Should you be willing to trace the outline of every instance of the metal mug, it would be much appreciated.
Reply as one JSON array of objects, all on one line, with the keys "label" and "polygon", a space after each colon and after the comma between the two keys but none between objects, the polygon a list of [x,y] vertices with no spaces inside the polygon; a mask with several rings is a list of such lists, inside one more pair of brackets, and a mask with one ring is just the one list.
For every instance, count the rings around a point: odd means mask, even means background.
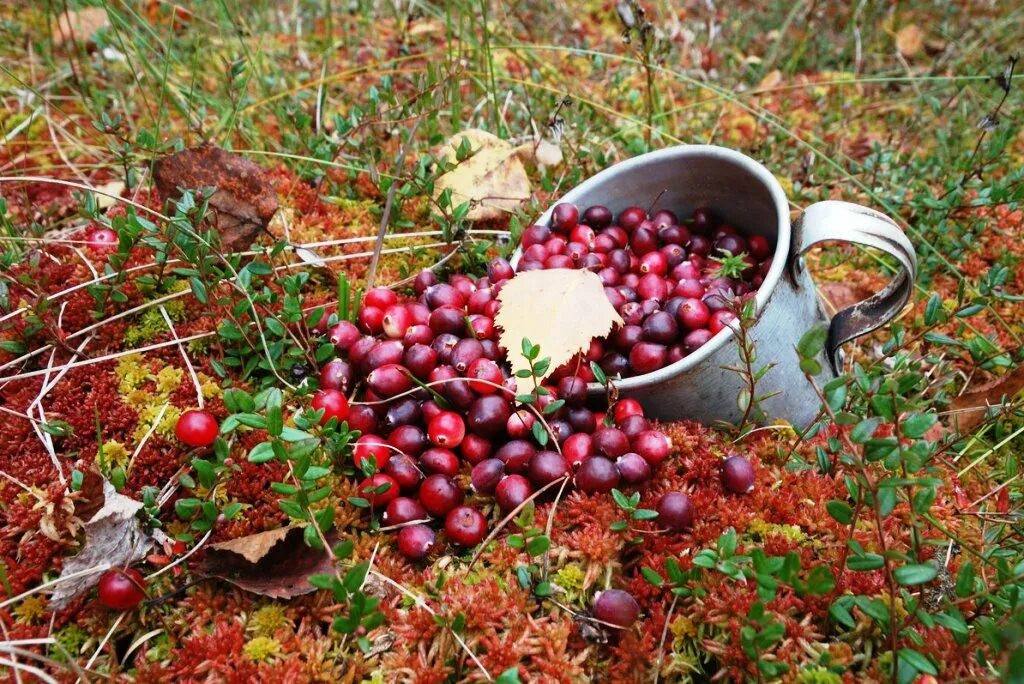
[{"label": "metal mug", "polygon": [[[814,420],[822,406],[818,396],[800,369],[796,346],[803,333],[819,322],[828,324],[827,342],[819,360],[824,370],[817,380],[821,384],[836,376],[841,365],[840,345],[886,324],[901,311],[911,295],[916,275],[916,255],[911,243],[892,219],[874,210],[847,202],[825,201],[811,205],[791,227],[789,205],[780,183],[762,164],[737,151],[710,145],[686,145],[667,148],[625,160],[588,179],[558,200],[585,207],[600,203],[615,213],[647,200],[683,215],[698,207],[710,207],[717,218],[774,240],[776,247],[771,267],[755,297],[756,320],[749,329],[749,339],[756,349],[758,367],[771,363],[771,368],[757,383],[757,393],[778,392],[760,403],[768,418],[780,418],[802,427]],[[725,328],[697,350],[677,362],[647,374],[614,381],[620,397],[636,397],[649,417],[665,420],[693,419],[706,423],[721,421],[738,422],[744,414],[738,399],[748,386],[744,376],[729,368],[739,365],[739,348],[732,329]],[[812,279],[804,268],[802,256],[811,246],[826,241],[848,241],[879,249],[895,257],[901,269],[883,290],[829,318],[821,305]],[[603,385],[590,383],[589,394],[604,394]],[[551,208],[537,222],[549,226]]]}]

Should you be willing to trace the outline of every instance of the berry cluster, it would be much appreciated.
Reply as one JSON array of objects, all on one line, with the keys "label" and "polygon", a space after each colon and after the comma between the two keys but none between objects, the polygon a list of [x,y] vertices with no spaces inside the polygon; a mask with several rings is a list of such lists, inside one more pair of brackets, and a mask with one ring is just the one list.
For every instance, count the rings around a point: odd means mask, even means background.
[{"label": "berry cluster", "polygon": [[[673,211],[661,210],[650,216],[640,207],[625,208],[613,224],[613,213],[602,205],[591,206],[582,213],[572,204],[563,203],[554,206],[550,227],[537,224],[524,230],[519,271],[561,268],[588,269],[599,275],[608,298],[626,324],[592,346],[586,358],[597,362],[609,377],[647,374],[677,361],[701,347],[735,318],[736,304],[757,291],[771,266],[774,243],[760,234],[744,234],[735,227],[716,220],[709,208],[697,208],[688,220],[681,222]],[[585,380],[592,380],[589,364],[569,362]]]},{"label": "berry cluster", "polygon": [[[408,559],[420,559],[428,555],[436,540],[430,520],[442,520],[448,540],[463,547],[478,544],[488,533],[487,519],[476,507],[466,504],[467,491],[493,497],[504,514],[513,511],[541,488],[569,477],[576,488],[591,494],[644,483],[671,451],[670,438],[650,425],[636,400],[620,400],[607,415],[587,405],[586,381],[562,371],[529,402],[521,404],[494,326],[500,288],[515,272],[505,259],[493,259],[484,278],[455,275],[445,284],[426,270],[414,280],[415,298],[403,299],[386,287],[367,291],[355,323],[347,321],[324,323],[321,331],[335,346],[340,355],[323,366],[313,407],[325,409],[324,420],[336,417],[361,433],[354,446],[354,464],[365,477],[359,489],[375,510],[383,510],[383,525],[398,529],[398,548]],[[344,395],[360,391],[364,401],[347,403]]]}]

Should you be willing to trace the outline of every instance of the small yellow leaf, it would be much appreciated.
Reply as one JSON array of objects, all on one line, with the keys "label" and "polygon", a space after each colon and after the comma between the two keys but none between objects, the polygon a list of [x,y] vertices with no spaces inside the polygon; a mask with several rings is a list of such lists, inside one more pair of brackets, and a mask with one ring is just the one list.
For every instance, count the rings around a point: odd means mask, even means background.
[{"label": "small yellow leaf", "polygon": [[911,57],[920,52],[923,46],[925,34],[923,30],[915,24],[908,24],[899,30],[896,36],[896,46],[899,52],[905,57]]},{"label": "small yellow leaf", "polygon": [[592,339],[607,335],[615,324],[622,325],[623,321],[606,297],[602,284],[597,275],[587,270],[551,269],[520,273],[503,286],[498,297],[501,307],[495,319],[496,325],[501,328],[500,343],[507,351],[513,373],[531,367],[522,353],[523,338],[540,347],[539,358],[550,357],[549,373],[589,346]]},{"label": "small yellow leaf", "polygon": [[516,210],[531,194],[531,187],[525,168],[514,147],[509,143],[485,131],[477,129],[471,129],[452,136],[441,149],[438,155],[456,164],[456,151],[464,138],[468,141],[471,151],[470,156],[457,164],[455,168],[439,177],[435,185],[435,198],[445,189],[451,189],[453,202],[456,206],[468,201],[475,202],[468,215],[469,220],[483,220],[500,218],[507,212]]}]

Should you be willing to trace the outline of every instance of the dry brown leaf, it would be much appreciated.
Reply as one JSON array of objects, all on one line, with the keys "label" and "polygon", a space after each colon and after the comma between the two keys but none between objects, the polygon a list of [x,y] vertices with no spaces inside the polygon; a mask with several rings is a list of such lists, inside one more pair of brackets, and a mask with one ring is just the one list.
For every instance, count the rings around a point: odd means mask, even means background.
[{"label": "dry brown leaf", "polygon": [[[85,524],[85,541],[79,553],[65,562],[60,576],[64,577],[93,568],[126,567],[144,558],[152,543],[152,539],[142,528],[136,514],[142,507],[142,503],[118,493],[110,482],[103,480],[103,505]],[[103,572],[98,571],[67,580],[59,583],[50,600],[51,607],[55,610],[63,609],[77,596],[97,584]]]},{"label": "dry brown leaf", "polygon": [[920,52],[924,44],[925,35],[923,30],[915,24],[908,24],[900,29],[896,36],[896,46],[898,50],[903,56],[908,58],[913,56]]},{"label": "dry brown leaf", "polygon": [[100,7],[89,7],[78,10],[70,10],[60,15],[57,20],[57,25],[52,32],[52,39],[55,46],[59,47],[65,44],[75,41],[86,44],[91,44],[94,35],[100,30],[110,25],[106,11]]},{"label": "dry brown leaf", "polygon": [[316,590],[307,580],[310,574],[333,572],[334,568],[330,553],[326,550],[317,550],[306,545],[303,539],[303,526],[290,526],[210,545],[204,558],[195,569],[198,574],[220,578],[246,591],[274,598],[290,598]]},{"label": "dry brown leaf", "polygon": [[468,214],[470,220],[486,220],[499,218],[516,209],[531,195],[531,186],[524,166],[515,148],[509,143],[485,131],[472,129],[453,135],[439,150],[438,156],[456,164],[456,151],[464,139],[469,140],[471,155],[450,171],[438,178],[435,184],[435,199],[445,189],[452,190],[452,201],[456,205],[469,201],[474,202]]},{"label": "dry brown leaf", "polygon": [[156,185],[163,199],[178,198],[181,190],[212,186],[216,188],[209,205],[216,210],[216,220],[223,248],[229,251],[241,251],[247,249],[260,232],[268,226],[278,208],[278,199],[266,170],[253,162],[214,146],[205,146],[181,151],[157,161],[154,171]]},{"label": "dry brown leaf", "polygon": [[498,298],[502,305],[494,321],[501,328],[500,343],[507,351],[513,373],[530,367],[522,352],[522,339],[528,339],[532,344],[540,346],[540,358],[550,357],[549,373],[589,346],[592,339],[604,336],[617,324],[622,325],[623,321],[605,295],[602,284],[597,275],[587,270],[553,269],[520,273],[503,286]]},{"label": "dry brown leaf", "polygon": [[1024,366],[1018,366],[1016,369],[970,392],[965,393],[957,397],[952,401],[950,419],[952,425],[959,433],[967,433],[984,420],[985,411],[988,406],[1000,403],[1005,398],[1012,398],[1024,389]]}]

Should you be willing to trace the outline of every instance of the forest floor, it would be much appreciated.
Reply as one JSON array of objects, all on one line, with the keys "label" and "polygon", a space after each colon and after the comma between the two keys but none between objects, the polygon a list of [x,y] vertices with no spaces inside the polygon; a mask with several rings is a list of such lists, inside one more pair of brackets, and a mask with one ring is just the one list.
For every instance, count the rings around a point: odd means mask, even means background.
[{"label": "forest floor", "polygon": [[[1024,6],[1013,2],[791,3],[491,3],[171,2],[101,0],[0,7],[0,628],[0,678],[9,681],[521,681],[1024,681],[1022,434],[1024,430],[1024,146],[1019,79]],[[614,162],[673,145],[697,143],[733,147],[763,163],[786,189],[794,216],[814,202],[835,198],[871,206],[893,217],[916,247],[919,271],[912,301],[893,323],[846,346],[846,375],[822,388],[829,407],[805,434],[776,420],[759,427],[662,424],[675,449],[636,499],[578,493],[538,500],[477,550],[441,545],[427,561],[412,564],[399,554],[349,467],[321,468],[261,447],[309,430],[346,455],[345,433],[320,434],[289,411],[309,402],[297,385],[323,358],[308,315],[342,306],[370,279],[404,292],[422,268],[482,275],[490,258],[510,255],[520,234],[560,195]],[[881,289],[895,271],[893,261],[871,250],[845,244],[815,248],[807,257],[828,310],[837,311]],[[445,169],[437,150],[451,136],[473,128],[494,134],[488,208],[433,193]],[[142,572],[147,599],[124,611],[97,599],[97,572],[112,563]],[[642,618],[628,630],[609,629],[588,619],[597,591],[627,589],[639,603]],[[637,513],[677,489],[690,494],[697,520],[686,533],[669,533]],[[175,436],[176,420],[199,402],[222,423],[214,449],[190,449]],[[745,496],[724,492],[717,469],[730,452],[754,462],[757,485]],[[170,202],[158,191],[162,172],[216,186],[219,194]],[[159,165],[156,161],[202,144],[232,151],[230,161]],[[487,496],[471,496],[494,529],[504,516]],[[243,235],[211,231],[207,201]],[[236,539],[251,559],[213,547]],[[378,265],[374,246],[382,219],[387,228]],[[94,236],[110,228],[117,240],[98,248]]]}]

